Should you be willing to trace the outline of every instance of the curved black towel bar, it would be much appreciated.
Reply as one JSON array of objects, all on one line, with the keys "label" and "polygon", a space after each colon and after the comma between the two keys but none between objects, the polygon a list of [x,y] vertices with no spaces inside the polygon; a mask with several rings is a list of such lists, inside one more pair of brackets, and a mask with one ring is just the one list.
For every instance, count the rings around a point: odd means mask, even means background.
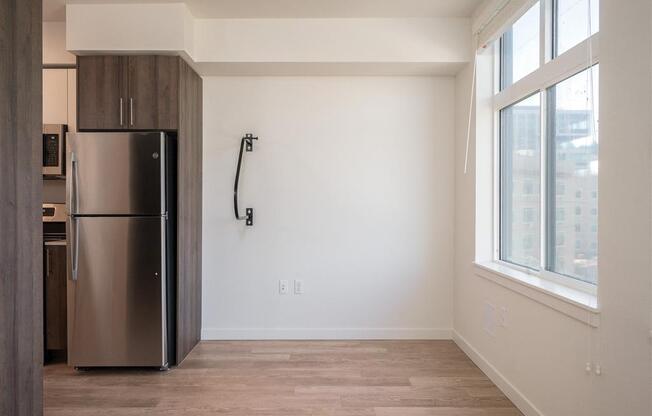
[{"label": "curved black towel bar", "polygon": [[253,140],[258,140],[258,137],[255,137],[251,134],[246,134],[241,140],[234,184],[234,211],[236,220],[245,220],[247,226],[253,226],[253,208],[246,208],[244,217],[239,214],[238,203],[238,190],[240,173],[243,155],[243,149],[249,152],[253,151]]}]

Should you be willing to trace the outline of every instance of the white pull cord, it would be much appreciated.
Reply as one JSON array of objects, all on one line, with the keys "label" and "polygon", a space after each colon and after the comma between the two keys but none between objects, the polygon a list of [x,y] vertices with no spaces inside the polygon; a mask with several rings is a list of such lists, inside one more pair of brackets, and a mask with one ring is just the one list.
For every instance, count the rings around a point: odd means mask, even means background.
[{"label": "white pull cord", "polygon": [[468,118],[467,133],[465,155],[464,170],[464,174],[466,174],[468,169],[468,163],[470,143],[470,138],[472,118],[473,103],[474,99],[476,77],[477,63],[477,45],[473,50],[473,61],[472,80],[470,92]]}]

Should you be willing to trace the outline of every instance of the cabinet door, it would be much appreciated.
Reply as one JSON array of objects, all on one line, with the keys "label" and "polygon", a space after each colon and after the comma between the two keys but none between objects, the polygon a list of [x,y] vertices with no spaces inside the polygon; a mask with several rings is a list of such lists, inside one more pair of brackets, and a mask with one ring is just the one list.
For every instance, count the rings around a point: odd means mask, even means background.
[{"label": "cabinet door", "polygon": [[68,110],[67,106],[68,98],[68,76],[67,69],[43,69],[43,124],[68,124]]},{"label": "cabinet door", "polygon": [[68,119],[67,123],[69,132],[77,132],[77,81],[76,77],[77,73],[76,69],[67,69],[68,86],[67,97]]},{"label": "cabinet door", "polygon": [[78,130],[117,130],[127,128],[127,76],[125,63],[127,58],[118,56],[84,56],[78,58]]},{"label": "cabinet door", "polygon": [[44,255],[45,269],[44,278],[45,300],[44,298],[45,314],[45,344],[47,350],[61,350],[66,349],[67,341],[67,296],[66,251],[66,245],[46,245]]},{"label": "cabinet door", "polygon": [[129,129],[144,130],[176,130],[178,125],[178,94],[179,58],[172,56],[129,56],[128,61],[128,114],[127,121]]}]

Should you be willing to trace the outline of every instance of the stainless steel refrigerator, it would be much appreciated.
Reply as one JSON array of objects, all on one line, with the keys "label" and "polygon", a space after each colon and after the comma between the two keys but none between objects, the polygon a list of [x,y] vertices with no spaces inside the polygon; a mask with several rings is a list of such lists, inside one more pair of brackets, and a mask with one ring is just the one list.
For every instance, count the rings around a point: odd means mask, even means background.
[{"label": "stainless steel refrigerator", "polygon": [[66,182],[67,202],[68,272],[69,364],[75,367],[122,366],[148,366],[165,368],[174,363],[176,337],[175,299],[176,275],[176,137],[163,132],[126,133],[69,133],[67,137],[67,173]]}]

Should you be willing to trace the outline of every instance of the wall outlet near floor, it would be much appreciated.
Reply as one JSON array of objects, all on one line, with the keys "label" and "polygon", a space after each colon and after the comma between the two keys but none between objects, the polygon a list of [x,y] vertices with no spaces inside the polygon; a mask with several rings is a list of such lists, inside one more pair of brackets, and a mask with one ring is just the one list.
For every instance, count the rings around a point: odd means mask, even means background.
[{"label": "wall outlet near floor", "polygon": [[501,327],[507,327],[508,308],[504,306],[500,308],[500,309],[498,317],[498,322]]},{"label": "wall outlet near floor", "polygon": [[304,285],[303,280],[294,280],[294,293],[298,295],[303,294],[304,292]]},{"label": "wall outlet near floor", "polygon": [[289,290],[289,284],[288,280],[279,280],[279,294],[285,295],[283,294],[288,294]]},{"label": "wall outlet near floor", "polygon": [[488,302],[485,302],[483,309],[483,328],[485,332],[494,337],[496,336],[496,310],[495,306]]}]

